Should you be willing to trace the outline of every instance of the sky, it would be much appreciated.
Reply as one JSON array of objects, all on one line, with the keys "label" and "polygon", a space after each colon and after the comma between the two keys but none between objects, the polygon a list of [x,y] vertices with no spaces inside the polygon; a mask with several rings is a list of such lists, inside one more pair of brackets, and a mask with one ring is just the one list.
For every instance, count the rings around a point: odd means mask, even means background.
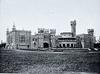
[{"label": "sky", "polygon": [[70,21],[76,20],[77,25],[76,26],[76,33],[79,34],[87,33],[87,29],[89,29],[93,28],[95,32],[94,33],[96,37],[100,36],[100,28],[99,24],[100,20],[100,0],[0,0],[0,41],[6,42],[6,31],[8,27],[11,32],[11,30],[13,25],[15,24],[16,28],[16,29],[21,30],[31,30],[32,34],[34,35],[35,31],[36,33],[38,28],[56,29],[56,33],[57,35],[61,33],[62,32],[67,32],[71,31]]}]

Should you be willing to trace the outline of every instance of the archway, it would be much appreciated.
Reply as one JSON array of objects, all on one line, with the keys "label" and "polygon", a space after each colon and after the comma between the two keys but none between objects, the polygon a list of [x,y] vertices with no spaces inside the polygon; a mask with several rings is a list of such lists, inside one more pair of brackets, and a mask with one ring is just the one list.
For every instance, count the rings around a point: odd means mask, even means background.
[{"label": "archway", "polygon": [[73,45],[73,44],[71,44],[71,48],[75,47]]},{"label": "archway", "polygon": [[65,44],[63,44],[64,49],[65,48]]},{"label": "archway", "polygon": [[47,43],[43,43],[43,47],[45,48],[49,48],[49,44]]},{"label": "archway", "polygon": [[59,43],[59,47],[62,48],[62,45],[60,44]]},{"label": "archway", "polygon": [[68,49],[70,46],[68,43],[67,45]]}]

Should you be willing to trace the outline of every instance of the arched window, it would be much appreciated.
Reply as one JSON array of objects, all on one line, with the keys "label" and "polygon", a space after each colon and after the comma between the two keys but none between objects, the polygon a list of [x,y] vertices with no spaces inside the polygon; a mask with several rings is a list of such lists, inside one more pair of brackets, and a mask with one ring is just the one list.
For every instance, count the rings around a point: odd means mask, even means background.
[{"label": "arched window", "polygon": [[62,47],[60,43],[59,45],[60,49]]},{"label": "arched window", "polygon": [[29,48],[29,45],[26,46]]},{"label": "arched window", "polygon": [[71,48],[75,47],[73,45],[73,44],[71,44]]},{"label": "arched window", "polygon": [[33,42],[35,40],[33,37]]},{"label": "arched window", "polygon": [[70,47],[68,43],[67,45],[68,49]]},{"label": "arched window", "polygon": [[36,46],[36,43],[34,43],[34,46]]},{"label": "arched window", "polygon": [[65,48],[65,44],[63,44],[64,49]]}]

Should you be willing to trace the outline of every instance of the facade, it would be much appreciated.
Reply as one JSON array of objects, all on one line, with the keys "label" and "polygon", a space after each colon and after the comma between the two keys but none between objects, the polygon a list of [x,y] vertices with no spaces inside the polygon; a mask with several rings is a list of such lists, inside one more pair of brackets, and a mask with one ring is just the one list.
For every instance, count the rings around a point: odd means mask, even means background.
[{"label": "facade", "polygon": [[38,33],[32,36],[32,48],[50,48],[50,47],[54,48],[56,45],[55,46],[56,43],[55,42],[56,38],[55,40],[56,36],[55,38],[56,31],[57,30],[53,29],[48,30],[50,29],[39,28],[38,31]]},{"label": "facade", "polygon": [[72,37],[72,33],[66,33],[66,35],[64,34],[66,36],[63,36],[62,33],[60,37],[59,35],[57,39],[58,43],[57,47],[60,48],[75,48],[76,46],[76,38],[74,37]]},{"label": "facade", "polygon": [[80,38],[80,43],[81,41],[82,48],[94,48],[94,44],[96,41],[95,37],[94,36],[94,30],[92,29],[88,29],[88,34],[81,34],[77,36]]},{"label": "facade", "polygon": [[88,29],[88,34],[84,34],[76,35],[76,20],[72,21],[71,20],[70,26],[71,24],[71,32],[63,32],[59,34],[61,35],[56,35],[56,29],[52,29],[38,28],[38,32],[36,34],[32,35],[31,36],[31,31],[20,30],[16,30],[15,26],[13,26],[12,31],[7,30],[7,46],[8,48],[21,49],[37,49],[42,48],[40,49],[45,48],[93,48],[93,43],[95,43],[94,30],[92,29]]},{"label": "facade", "polygon": [[31,47],[31,31],[17,30],[16,30],[15,26],[13,26],[12,31],[8,31],[7,29],[7,46],[8,48],[21,49],[27,49]]}]

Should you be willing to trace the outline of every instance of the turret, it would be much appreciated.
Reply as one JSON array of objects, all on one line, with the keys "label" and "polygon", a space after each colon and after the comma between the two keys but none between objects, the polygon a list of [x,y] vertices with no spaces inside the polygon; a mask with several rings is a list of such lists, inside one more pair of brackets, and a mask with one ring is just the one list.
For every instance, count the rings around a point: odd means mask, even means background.
[{"label": "turret", "polygon": [[50,34],[55,35],[56,33],[56,29],[50,29]]},{"label": "turret", "polygon": [[12,31],[15,31],[16,29],[15,25],[13,25]]},{"label": "turret", "polygon": [[94,36],[94,29],[88,29],[88,34],[92,36]]},{"label": "turret", "polygon": [[72,36],[75,37],[76,35],[76,20],[72,21],[71,22],[71,28]]}]

